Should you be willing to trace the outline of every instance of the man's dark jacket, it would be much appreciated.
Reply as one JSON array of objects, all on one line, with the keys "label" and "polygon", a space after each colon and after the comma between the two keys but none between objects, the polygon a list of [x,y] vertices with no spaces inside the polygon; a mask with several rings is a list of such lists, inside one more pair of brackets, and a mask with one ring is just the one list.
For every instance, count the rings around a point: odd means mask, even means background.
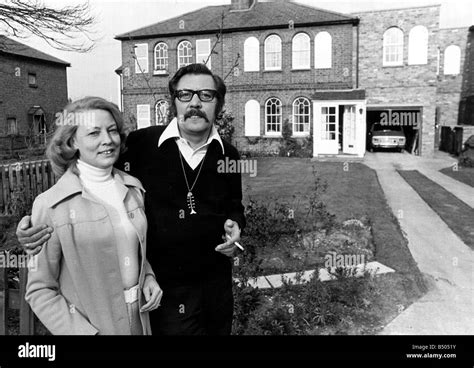
[{"label": "man's dark jacket", "polygon": [[[224,141],[224,154],[218,141],[214,140],[209,144],[200,174],[192,191],[195,198],[195,207],[197,214],[191,215],[186,199],[188,192],[179,155],[178,146],[173,138],[165,140],[158,148],[159,138],[166,127],[162,126],[154,126],[132,132],[127,138],[126,149],[115,166],[139,179],[145,188],[145,207],[148,223],[147,256],[160,284],[168,285],[198,282],[206,278],[231,276],[231,259],[215,251],[215,247],[223,242],[224,226],[226,218],[236,221],[242,230],[245,225],[244,210],[242,203],[241,173],[218,173],[219,160],[239,160],[239,154],[235,147]],[[201,165],[192,171],[183,156],[183,163],[190,187]]]}]

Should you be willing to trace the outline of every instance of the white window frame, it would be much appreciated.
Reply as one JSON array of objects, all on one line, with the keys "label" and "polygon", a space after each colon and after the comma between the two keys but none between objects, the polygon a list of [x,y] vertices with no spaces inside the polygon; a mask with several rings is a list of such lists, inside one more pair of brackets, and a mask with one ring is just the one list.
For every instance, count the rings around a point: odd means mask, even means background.
[{"label": "white window frame", "polygon": [[151,125],[150,118],[150,105],[148,104],[139,104],[141,105],[137,105],[137,130],[140,129],[148,127]]},{"label": "white window frame", "polygon": [[280,37],[276,34],[272,34],[265,39],[264,48],[265,70],[282,70],[282,42]]},{"label": "white window frame", "polygon": [[[167,125],[168,123],[168,115],[169,105],[168,101],[164,100],[159,100],[155,105],[155,121],[156,125]],[[160,117],[160,112],[161,114],[161,120]]]},{"label": "white window frame", "polygon": [[[273,97],[268,99],[265,103],[265,136],[282,136],[282,103],[280,99]],[[268,108],[270,104],[275,105],[276,107],[276,113],[269,113]],[[274,125],[278,129],[272,130],[268,130],[269,124],[270,126]],[[269,118],[271,119],[269,122]]]},{"label": "white window frame", "polygon": [[326,31],[323,31],[318,33],[315,37],[314,54],[315,65],[315,69],[328,69],[332,68],[332,37],[330,33]]},{"label": "white window frame", "polygon": [[443,71],[444,75],[459,75],[461,71],[461,49],[459,46],[452,44],[447,47],[444,52],[444,66]]},{"label": "white window frame", "polygon": [[[299,97],[294,100],[292,107],[292,128],[293,136],[307,136],[310,134],[311,116],[311,104],[308,98],[303,97]],[[305,109],[307,108],[307,112],[300,113],[299,109],[298,109],[301,104],[303,104]],[[302,125],[303,125],[303,131],[297,131],[296,127]],[[306,122],[303,120],[308,120]]]},{"label": "white window frame", "polygon": [[423,65],[428,63],[428,36],[429,38],[428,30],[425,26],[420,25],[413,27],[410,31],[409,36],[408,65]]},{"label": "white window frame", "polygon": [[310,65],[311,57],[310,53],[311,49],[310,45],[311,40],[307,33],[301,32],[296,34],[293,38],[292,43],[292,68],[296,70],[305,69],[310,69]]},{"label": "white window frame", "polygon": [[184,40],[178,44],[177,53],[177,57],[178,69],[182,67],[190,64],[193,62],[192,57],[192,45],[190,41]]},{"label": "white window frame", "polygon": [[259,40],[255,37],[250,37],[245,40],[244,45],[244,72],[254,72],[260,70],[260,60],[259,56],[260,48]]},{"label": "white window frame", "polygon": [[[337,120],[338,116],[338,106],[327,105],[329,106],[321,106],[321,120],[322,124],[321,129],[321,139],[328,141],[334,141],[338,139],[338,132],[337,130],[338,124]],[[333,125],[334,131],[332,132],[329,128]],[[329,134],[334,133],[334,137],[331,138]],[[330,122],[332,116],[335,121]],[[334,113],[329,112],[332,109],[334,109]],[[323,108],[327,110],[326,112],[323,112]]]},{"label": "white window frame", "polygon": [[244,128],[245,132],[245,136],[260,136],[260,103],[255,100],[248,100],[245,105],[245,126]]},{"label": "white window frame", "polygon": [[[211,40],[209,39],[199,39],[201,40],[196,40],[196,63],[200,63],[205,64],[210,70],[211,68],[211,62],[212,56],[210,55],[211,53]],[[208,59],[207,63],[204,62]]]},{"label": "white window frame", "polygon": [[148,68],[148,44],[146,43],[143,43],[139,44],[135,44],[134,52],[135,56],[135,73],[137,74],[144,73],[148,73],[149,69]]},{"label": "white window frame", "polygon": [[[390,27],[384,32],[383,39],[383,66],[403,66],[403,57],[404,37],[404,33],[400,28],[396,27]],[[398,36],[398,40],[395,42],[389,39],[390,34],[396,32]],[[388,60],[388,55],[396,55],[398,59],[394,60]]]},{"label": "white window frame", "polygon": [[154,74],[166,74],[168,70],[168,45],[164,42],[160,42],[155,45],[154,52]]}]

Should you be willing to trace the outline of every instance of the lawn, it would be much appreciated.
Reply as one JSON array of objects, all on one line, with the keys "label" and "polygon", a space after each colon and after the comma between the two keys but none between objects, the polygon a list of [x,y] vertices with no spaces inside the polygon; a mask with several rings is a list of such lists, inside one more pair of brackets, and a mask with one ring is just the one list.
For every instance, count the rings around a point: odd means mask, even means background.
[{"label": "lawn", "polygon": [[465,184],[469,185],[474,188],[474,168],[464,167],[458,166],[457,170],[453,170],[453,167],[450,167],[442,169],[439,171],[446,175]]},{"label": "lawn", "polygon": [[299,196],[307,194],[311,190],[312,172],[314,166],[318,176],[327,183],[327,191],[321,196],[328,209],[340,222],[348,219],[366,217],[370,222],[376,247],[375,252],[376,260],[402,273],[416,274],[417,268],[407,246],[407,242],[403,235],[396,219],[389,208],[375,172],[361,163],[316,162],[309,159],[287,158],[258,158],[257,175],[253,178],[243,174],[244,202],[247,202],[249,197],[273,200],[277,198],[290,198],[295,195]]},{"label": "lawn", "polygon": [[[325,205],[322,213],[334,214],[334,224],[320,224],[329,231],[317,233],[326,243],[308,249],[314,253],[327,251],[334,246],[344,246],[337,251],[344,252],[345,247],[349,253],[367,252],[370,260],[375,260],[394,269],[395,273],[369,278],[355,279],[344,276],[336,281],[324,282],[315,281],[305,286],[288,286],[283,288],[263,291],[237,291],[236,318],[234,333],[241,334],[374,334],[380,332],[383,327],[426,291],[422,277],[412,257],[400,228],[386,201],[375,171],[360,163],[313,162],[309,159],[285,158],[257,158],[257,177],[243,175],[244,203],[253,209],[255,200],[280,210],[277,214],[285,213],[289,209],[294,209],[296,219],[305,224],[321,219],[303,218],[307,207],[305,202],[313,190],[315,179],[313,169],[320,180],[319,186],[326,182],[326,190],[319,197]],[[281,271],[290,271],[290,267],[297,267],[297,262],[290,262],[295,249],[303,247],[304,232],[293,237],[293,246],[286,226],[276,226],[281,236],[274,236],[275,244],[243,237],[244,244],[248,240],[256,255],[260,259],[263,270],[279,266],[267,262],[270,257],[285,260]],[[252,219],[258,219],[260,224],[249,232],[255,233],[261,227],[271,232],[271,225],[280,224],[261,220],[268,214],[264,211],[253,213]],[[359,221],[360,231],[351,233],[342,223],[347,220]],[[330,238],[347,239],[341,243],[327,242]],[[317,266],[318,257],[314,257],[309,265]],[[252,310],[251,304],[259,306]],[[280,204],[287,202],[287,207]],[[288,305],[293,312],[288,312]]]}]

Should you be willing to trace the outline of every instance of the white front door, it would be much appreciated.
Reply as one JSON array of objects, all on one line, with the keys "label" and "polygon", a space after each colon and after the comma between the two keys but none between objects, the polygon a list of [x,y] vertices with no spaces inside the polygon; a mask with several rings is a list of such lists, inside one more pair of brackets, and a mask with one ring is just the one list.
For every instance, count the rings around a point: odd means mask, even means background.
[{"label": "white front door", "polygon": [[356,122],[356,105],[344,105],[343,124],[343,153],[350,154],[357,154],[357,145]]},{"label": "white front door", "polygon": [[339,149],[338,130],[338,105],[334,104],[315,104],[315,124],[314,135],[315,153],[320,154],[338,154]]}]

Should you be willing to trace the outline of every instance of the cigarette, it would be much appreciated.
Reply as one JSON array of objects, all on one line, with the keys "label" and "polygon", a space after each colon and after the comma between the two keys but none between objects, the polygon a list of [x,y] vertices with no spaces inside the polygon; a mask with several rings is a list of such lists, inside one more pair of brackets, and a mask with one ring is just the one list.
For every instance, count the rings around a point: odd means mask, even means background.
[{"label": "cigarette", "polygon": [[[239,243],[238,242],[234,242],[234,243],[240,250],[244,251],[244,247]],[[230,239],[231,238],[227,233],[226,235],[227,239]]]}]

